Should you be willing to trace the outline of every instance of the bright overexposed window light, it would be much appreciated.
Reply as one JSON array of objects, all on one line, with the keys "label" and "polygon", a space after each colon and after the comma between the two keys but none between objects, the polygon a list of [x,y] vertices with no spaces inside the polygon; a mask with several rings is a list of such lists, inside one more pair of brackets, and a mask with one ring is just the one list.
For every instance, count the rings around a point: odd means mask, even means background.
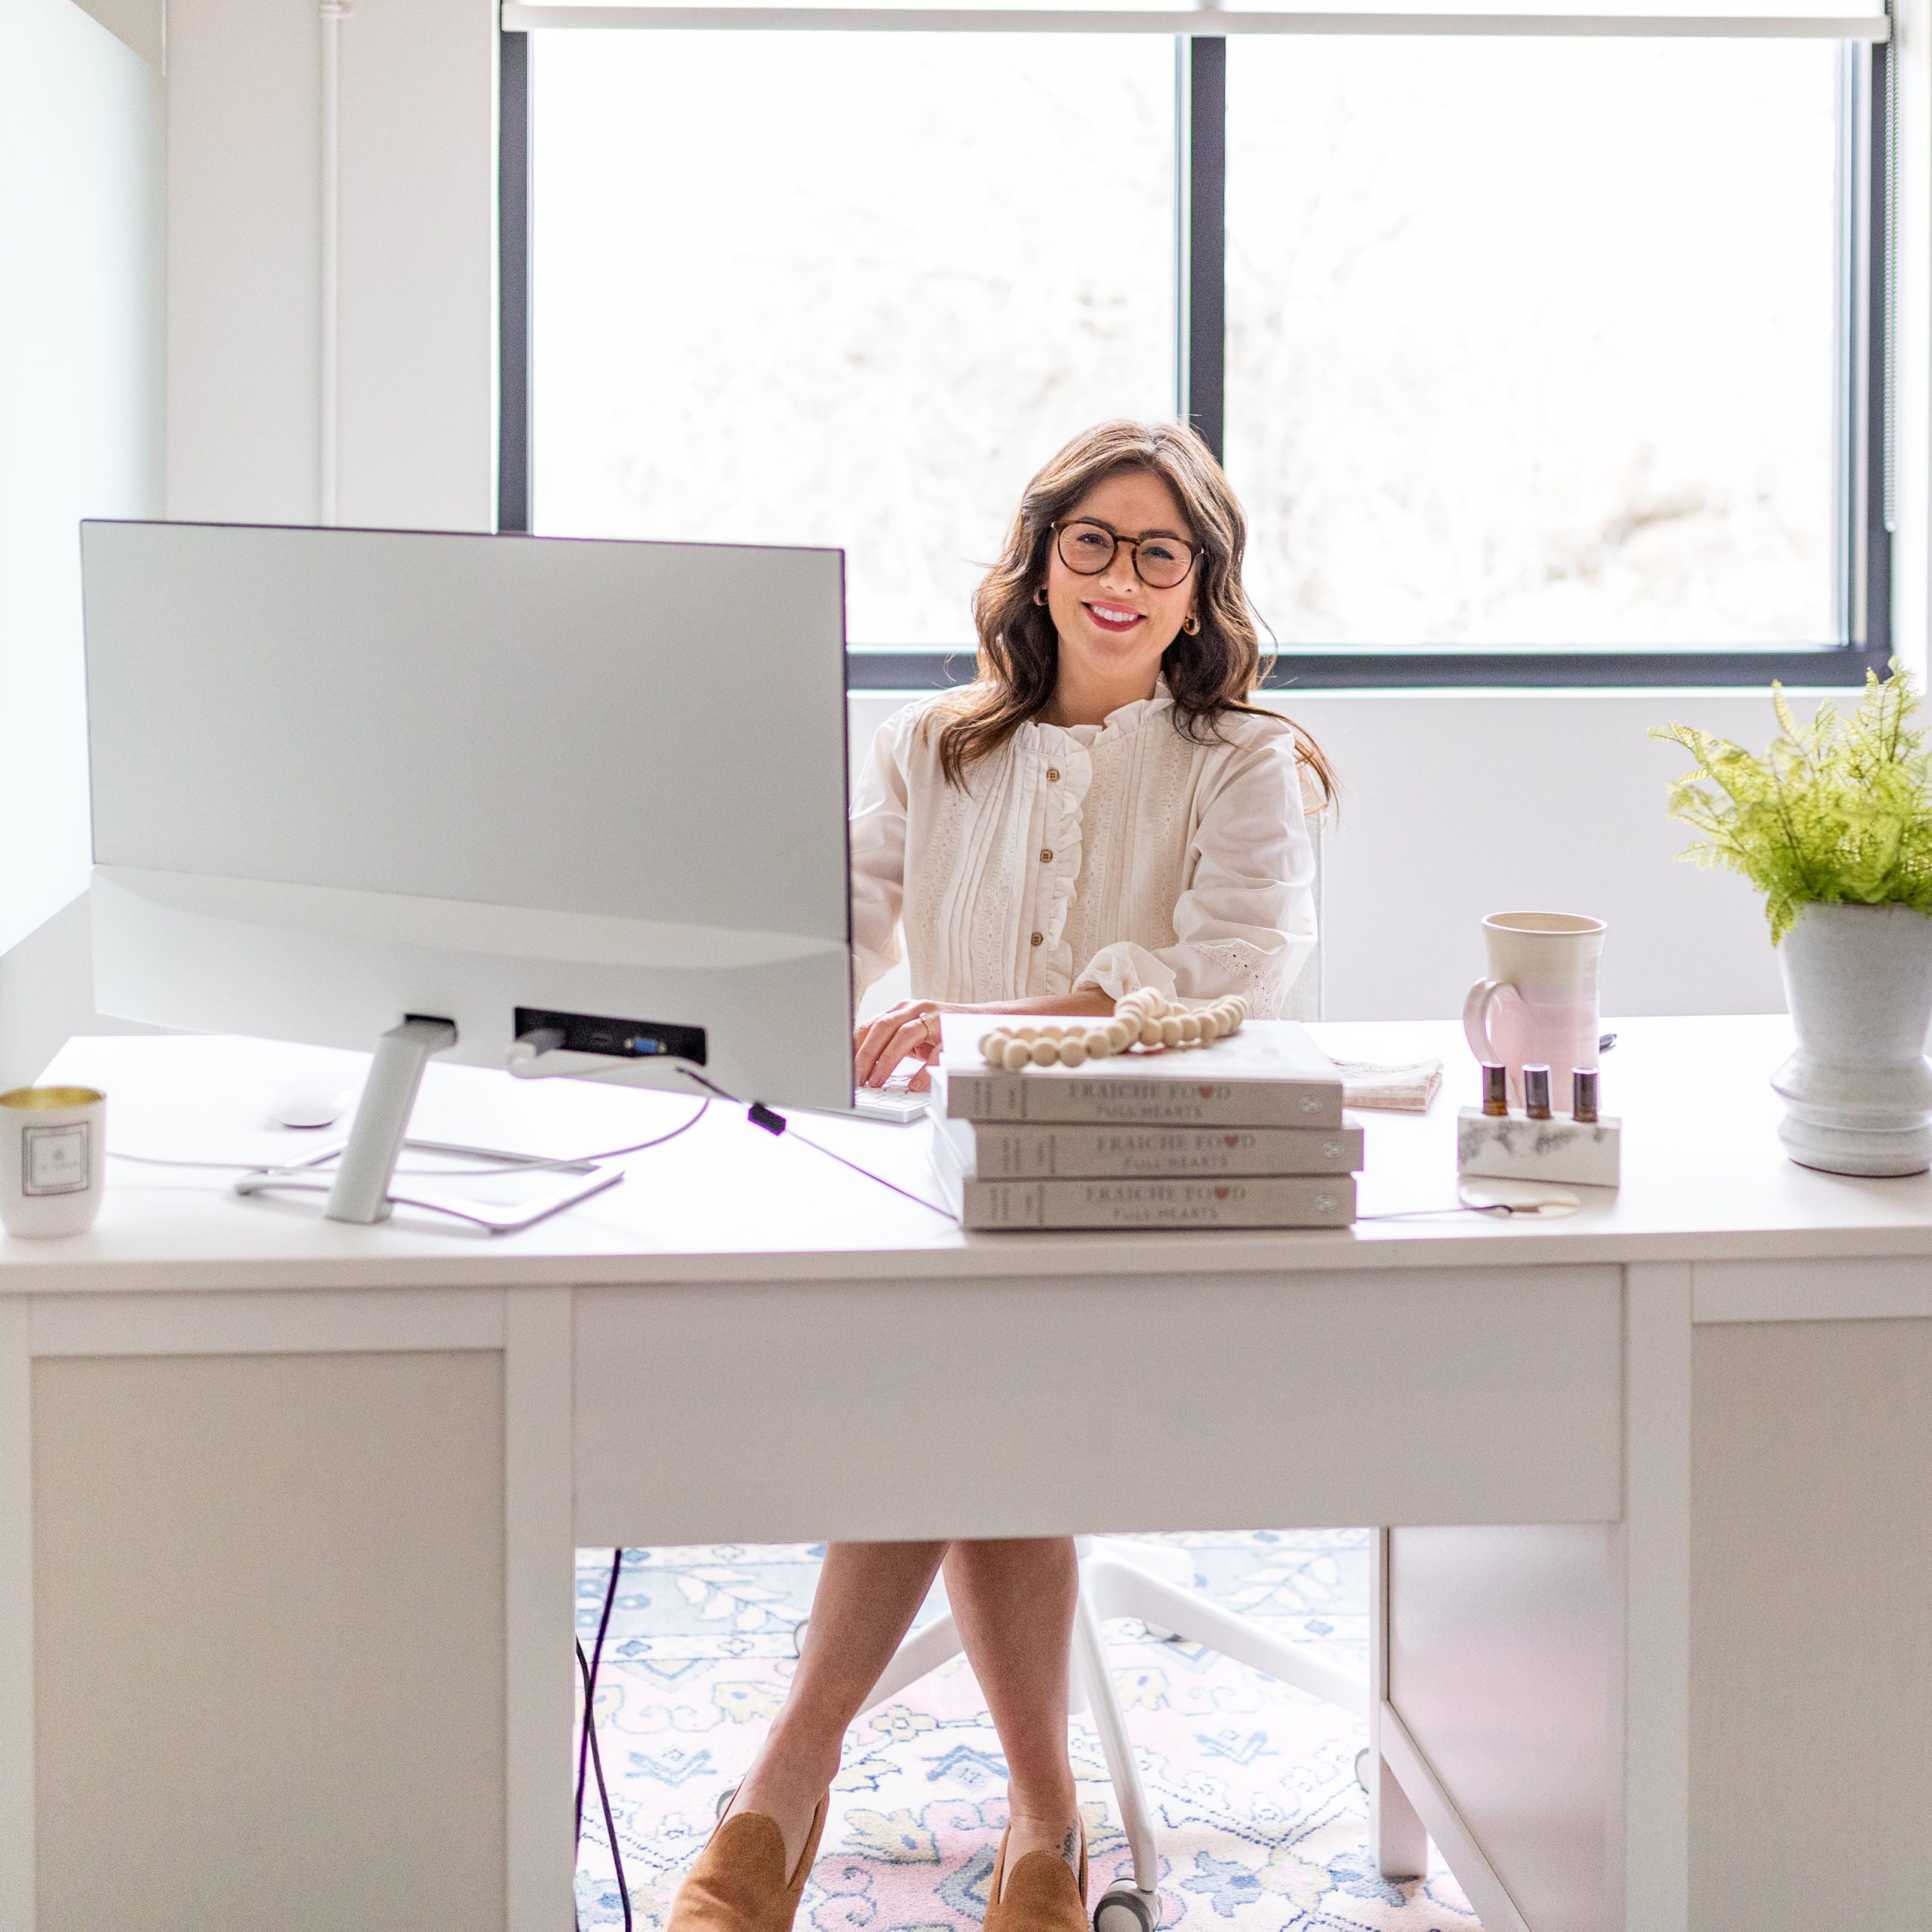
[{"label": "bright overexposed window light", "polygon": [[1838,48],[1829,42],[1244,38],[1229,42],[1226,466],[1254,519],[1251,591],[1284,643],[1657,647],[1835,641],[1834,272]]},{"label": "bright overexposed window light", "polygon": [[[1843,641],[1855,331],[1844,265],[1863,260],[1841,115],[1856,53],[1833,40],[1293,35],[1232,35],[1226,42],[1224,459],[1251,518],[1249,590],[1282,645],[1379,650],[1774,648]],[[532,33],[532,527],[547,533],[841,546],[848,553],[848,635],[857,645],[955,648],[971,644],[970,595],[1034,469],[1072,433],[1106,416],[1171,416],[1177,407],[1177,182],[1175,42],[1160,34],[636,29]]]},{"label": "bright overexposed window light", "polygon": [[1173,413],[1173,51],[1163,38],[735,32],[534,35],[534,528],[546,533],[838,545],[848,550],[848,634],[855,643],[956,645],[971,638],[971,589],[1000,546],[1027,477],[1066,438],[1104,415]]}]

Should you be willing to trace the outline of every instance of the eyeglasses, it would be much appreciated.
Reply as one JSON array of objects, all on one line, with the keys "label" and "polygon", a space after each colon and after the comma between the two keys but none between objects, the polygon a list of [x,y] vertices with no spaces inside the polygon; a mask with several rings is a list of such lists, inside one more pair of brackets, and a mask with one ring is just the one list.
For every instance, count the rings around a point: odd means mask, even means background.
[{"label": "eyeglasses", "polygon": [[1121,545],[1129,548],[1137,577],[1151,588],[1174,588],[1186,580],[1201,552],[1168,536],[1149,536],[1136,539],[1118,536],[1101,523],[1078,520],[1054,526],[1058,555],[1068,569],[1081,576],[1097,576],[1108,569]]}]

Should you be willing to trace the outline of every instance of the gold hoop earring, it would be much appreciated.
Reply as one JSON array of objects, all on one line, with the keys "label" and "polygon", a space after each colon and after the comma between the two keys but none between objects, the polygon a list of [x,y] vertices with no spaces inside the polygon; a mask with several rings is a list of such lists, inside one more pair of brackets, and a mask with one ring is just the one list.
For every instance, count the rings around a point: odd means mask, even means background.
[{"label": "gold hoop earring", "polygon": [[1032,601],[1036,606],[1044,608],[1047,603],[1047,593],[1044,586],[1035,589],[1032,596]]},{"label": "gold hoop earring", "polygon": [[1184,632],[1191,636],[1199,634],[1201,628],[1200,620],[1195,614],[1190,612],[1184,620],[1181,627]]}]

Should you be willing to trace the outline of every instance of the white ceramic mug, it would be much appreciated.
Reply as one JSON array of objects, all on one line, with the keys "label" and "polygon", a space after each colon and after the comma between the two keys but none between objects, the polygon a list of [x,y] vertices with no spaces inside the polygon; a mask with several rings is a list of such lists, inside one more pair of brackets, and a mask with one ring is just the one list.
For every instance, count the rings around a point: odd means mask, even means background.
[{"label": "white ceramic mug", "polygon": [[23,1088],[0,1094],[0,1222],[9,1235],[33,1238],[74,1235],[91,1228],[102,1204],[105,1171],[105,1099],[98,1091],[80,1087]]},{"label": "white ceramic mug", "polygon": [[1512,912],[1491,915],[1483,921],[1489,974],[1469,989],[1463,1013],[1466,1038],[1479,1061],[1506,1066],[1512,1104],[1523,1103],[1521,1070],[1524,1064],[1549,1066],[1554,1108],[1567,1111],[1572,1069],[1596,1068],[1600,1032],[1598,972],[1606,924],[1592,917],[1564,913]]}]

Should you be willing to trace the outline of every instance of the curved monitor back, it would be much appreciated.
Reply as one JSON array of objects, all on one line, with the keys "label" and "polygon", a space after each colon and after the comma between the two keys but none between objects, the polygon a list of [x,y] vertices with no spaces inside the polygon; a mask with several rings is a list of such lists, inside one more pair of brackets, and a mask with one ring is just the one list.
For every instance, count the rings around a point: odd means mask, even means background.
[{"label": "curved monitor back", "polygon": [[841,553],[825,550],[246,526],[91,522],[82,528],[94,834],[96,969],[100,1009],[135,1020],[365,1048],[406,1014],[454,1020],[457,1059],[501,1065],[533,1013],[612,1022],[608,1047],[578,1029],[570,1049],[637,1061],[623,1077],[676,1084],[669,1058],[686,1051],[727,1088],[795,1104],[849,1104],[851,1014]]}]

